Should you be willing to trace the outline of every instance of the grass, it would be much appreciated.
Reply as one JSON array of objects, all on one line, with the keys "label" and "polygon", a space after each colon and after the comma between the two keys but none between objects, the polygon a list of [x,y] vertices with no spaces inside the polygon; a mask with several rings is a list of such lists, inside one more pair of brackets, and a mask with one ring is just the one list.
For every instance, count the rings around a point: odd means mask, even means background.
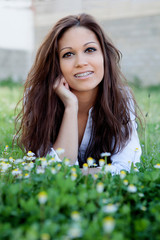
[{"label": "grass", "polygon": [[[159,109],[160,103],[160,94],[158,94],[160,91],[160,86],[153,86],[144,88],[140,87],[136,87],[135,85],[131,85],[136,98],[138,104],[144,116],[145,122],[143,120],[143,130],[140,126],[138,130],[139,131],[139,135],[143,150],[143,154],[148,156],[149,154],[153,154],[153,150],[155,153],[155,147],[159,152],[160,148],[160,107]],[[0,157],[2,157],[2,152],[6,145],[8,145],[10,150],[10,154],[15,158],[21,157],[23,153],[19,148],[15,145],[12,150],[12,139],[15,132],[14,127],[15,111],[15,107],[18,101],[21,99],[23,91],[23,85],[19,83],[13,83],[10,78],[9,80],[0,82],[0,97],[1,95],[0,102]]]},{"label": "grass", "polygon": [[147,154],[152,154],[154,149],[155,149],[155,146],[159,152],[160,148],[160,107],[159,109],[160,103],[160,93],[159,95],[160,89],[160,85],[158,86],[152,86],[144,88],[137,88],[133,86],[132,88],[134,92],[137,102],[143,114],[145,122],[144,121],[143,128],[144,126],[143,132],[139,134],[141,142],[145,149],[144,154],[149,155]]},{"label": "grass", "polygon": [[12,142],[13,136],[15,133],[14,124],[16,113],[15,114],[15,109],[16,105],[21,98],[22,96],[23,88],[22,84],[16,83],[14,83],[10,81],[4,81],[0,83],[0,157],[2,157],[2,153],[6,145],[8,145],[10,150],[10,154],[17,158],[21,156],[23,154],[21,150],[16,146],[12,149]]},{"label": "grass", "polygon": [[[15,106],[22,96],[23,86],[19,84],[9,81],[0,83],[0,158],[3,157],[4,148],[7,144],[9,147],[4,158],[14,157],[15,161],[11,158],[1,160],[0,183],[0,236],[5,240],[49,240],[53,239],[61,240],[78,239],[89,240],[93,239],[100,240],[108,240],[151,239],[160,240],[160,234],[159,228],[160,222],[160,168],[160,146],[160,96],[159,94],[160,86],[144,88],[140,88],[132,86],[137,101],[145,117],[146,123],[144,130],[138,129],[143,152],[141,164],[138,164],[139,171],[132,167],[130,173],[122,171],[120,175],[113,176],[104,170],[98,175],[93,178],[90,176],[83,176],[78,166],[74,169],[65,164],[65,160],[60,164],[55,163],[53,159],[42,158],[37,160],[33,163],[31,158],[27,159],[21,159],[24,155],[20,149],[15,145],[12,150],[12,140],[14,133]],[[78,213],[78,219],[72,215],[77,216]]]},{"label": "grass", "polygon": [[[142,112],[144,117],[143,124],[143,128],[139,125],[138,131],[143,153],[141,159],[143,163],[144,168],[148,168],[159,160],[160,150],[160,98],[160,86],[154,86],[142,88],[135,85],[130,85],[133,91],[138,104]],[[0,83],[0,97],[1,95],[0,102],[0,158],[4,157],[3,153],[6,145],[9,145],[7,158],[12,157],[15,159],[21,158],[25,155],[20,148],[16,145],[16,142],[12,148],[12,140],[15,133],[14,124],[16,114],[15,109],[16,105],[22,96],[23,90],[23,85],[19,83],[14,83],[9,79]]]}]

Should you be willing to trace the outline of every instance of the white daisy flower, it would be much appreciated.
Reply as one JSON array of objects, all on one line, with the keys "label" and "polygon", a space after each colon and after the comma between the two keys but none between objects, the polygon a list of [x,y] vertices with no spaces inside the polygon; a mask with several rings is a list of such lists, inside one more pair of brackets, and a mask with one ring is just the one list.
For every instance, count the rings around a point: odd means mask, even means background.
[{"label": "white daisy flower", "polygon": [[66,151],[62,148],[57,148],[56,151],[57,154],[60,155],[64,153]]},{"label": "white daisy flower", "polygon": [[104,184],[101,182],[99,182],[98,184],[97,182],[96,189],[98,193],[102,193],[104,189]]},{"label": "white daisy flower", "polygon": [[80,218],[80,213],[77,211],[73,211],[71,214],[71,216],[72,220],[76,221],[80,221],[81,217]]},{"label": "white daisy flower", "polygon": [[67,158],[64,159],[64,164],[67,166],[69,166],[70,162],[71,161]]},{"label": "white daisy flower", "polygon": [[88,169],[88,164],[86,163],[83,164],[83,168],[86,172]]},{"label": "white daisy flower", "polygon": [[103,220],[103,226],[104,232],[109,233],[110,233],[114,230],[115,226],[115,221],[113,217],[107,216],[109,217],[105,217]]},{"label": "white daisy flower", "polygon": [[40,204],[45,204],[47,202],[48,198],[48,196],[46,192],[44,191],[43,191],[39,193],[38,196],[38,200]]},{"label": "white daisy flower", "polygon": [[101,153],[101,157],[106,157],[111,156],[111,153],[107,152],[103,152],[105,153]]},{"label": "white daisy flower", "polygon": [[77,174],[76,173],[72,173],[71,175],[71,179],[72,181],[76,180],[77,176]]},{"label": "white daisy flower", "polygon": [[51,172],[54,176],[57,172],[55,168],[51,168]]},{"label": "white daisy flower", "polygon": [[103,159],[99,159],[99,166],[102,167],[105,165],[105,160]]},{"label": "white daisy flower", "polygon": [[108,173],[106,172],[111,172],[112,168],[112,165],[111,164],[107,164],[106,166],[105,164],[104,171],[104,172]]},{"label": "white daisy flower", "polygon": [[116,204],[110,204],[112,203],[108,204],[107,205],[103,207],[103,212],[106,213],[115,213],[116,212],[118,208]]},{"label": "white daisy flower", "polygon": [[27,156],[29,157],[33,157],[35,155],[32,151],[28,151]]},{"label": "white daisy flower", "polygon": [[122,170],[121,172],[120,170],[120,178],[123,179],[126,177],[126,172]]},{"label": "white daisy flower", "polygon": [[133,193],[137,192],[137,187],[135,185],[131,184],[130,184],[127,189],[128,192]]},{"label": "white daisy flower", "polygon": [[18,164],[23,162],[25,160],[21,159],[16,159],[14,162],[14,164]]},{"label": "white daisy flower", "polygon": [[160,163],[158,163],[154,165],[154,168],[160,169]]},{"label": "white daisy flower", "polygon": [[70,239],[80,238],[82,235],[82,231],[80,226],[78,225],[80,224],[73,224],[70,228],[68,232],[68,237],[69,235]]},{"label": "white daisy flower", "polygon": [[94,159],[92,157],[88,157],[87,159],[87,163],[89,167],[93,166],[94,162]]},{"label": "white daisy flower", "polygon": [[45,173],[45,169],[42,167],[38,166],[36,170],[36,173],[39,174],[44,174]]},{"label": "white daisy flower", "polygon": [[22,171],[21,170],[17,168],[17,169],[12,170],[12,174],[13,176],[17,175],[22,174]]}]

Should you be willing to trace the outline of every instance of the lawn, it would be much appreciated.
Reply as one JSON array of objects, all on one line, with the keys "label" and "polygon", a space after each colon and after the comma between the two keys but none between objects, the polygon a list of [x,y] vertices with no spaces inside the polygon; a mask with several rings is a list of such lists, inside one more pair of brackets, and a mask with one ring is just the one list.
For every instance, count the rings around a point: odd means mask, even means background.
[{"label": "lawn", "polygon": [[156,240],[160,239],[160,141],[160,86],[144,88],[132,86],[136,99],[144,116],[143,127],[139,126],[138,130],[143,151],[141,162],[136,168],[132,166],[130,174],[122,170],[120,175],[112,176],[107,170],[109,166],[105,165],[100,174],[92,176],[83,176],[78,166],[74,168],[68,166],[68,161],[64,159],[63,163],[59,164],[49,157],[37,159],[33,163],[31,153],[26,155],[15,144],[12,149],[12,140],[14,133],[15,106],[22,96],[23,86],[8,81],[0,83],[0,188],[0,237],[4,240],[64,240],[75,239],[92,240],[93,238],[97,240],[114,240],[147,239]]},{"label": "lawn", "polygon": [[15,109],[16,105],[21,98],[22,98],[23,86],[19,84],[15,84],[10,81],[5,81],[7,82],[1,82],[0,85],[0,157],[2,157],[2,153],[6,145],[8,145],[10,150],[9,149],[9,154],[16,158],[17,158],[23,155],[19,148],[16,147],[12,149],[12,140],[15,133],[14,125],[15,117]]},{"label": "lawn", "polygon": [[[155,86],[146,88],[138,87],[131,85],[133,91],[138,104],[143,115],[140,114],[142,120],[143,128],[139,125],[139,136],[142,144],[142,148],[144,148],[144,153],[148,154],[152,152],[156,145],[159,149],[160,139],[160,86]],[[23,86],[19,84],[15,84],[10,81],[6,82],[0,82],[0,157],[2,152],[6,145],[8,145],[10,150],[9,151],[13,157],[21,157],[22,153],[20,149],[15,146],[12,150],[12,138],[15,133],[14,127],[15,111],[15,107],[19,100],[21,99],[23,91]]]}]

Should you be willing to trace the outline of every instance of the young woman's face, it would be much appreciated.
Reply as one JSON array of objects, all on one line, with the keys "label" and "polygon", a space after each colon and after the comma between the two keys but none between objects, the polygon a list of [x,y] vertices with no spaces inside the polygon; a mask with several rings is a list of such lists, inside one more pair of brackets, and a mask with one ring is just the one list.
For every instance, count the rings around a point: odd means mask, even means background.
[{"label": "young woman's face", "polygon": [[103,55],[100,44],[94,32],[86,28],[82,27],[73,27],[67,30],[59,41],[58,47],[59,51],[60,67],[63,75],[66,80],[70,86],[71,90],[80,92],[85,91],[93,91],[97,90],[99,84],[102,80],[104,75],[104,60]]}]

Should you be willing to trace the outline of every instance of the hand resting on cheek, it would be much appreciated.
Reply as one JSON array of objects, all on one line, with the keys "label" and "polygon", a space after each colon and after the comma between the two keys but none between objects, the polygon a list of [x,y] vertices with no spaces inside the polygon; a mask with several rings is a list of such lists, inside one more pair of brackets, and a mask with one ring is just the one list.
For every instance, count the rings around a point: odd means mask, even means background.
[{"label": "hand resting on cheek", "polygon": [[53,89],[62,101],[65,107],[65,108],[70,106],[72,105],[76,105],[76,106],[78,105],[78,101],[76,95],[72,93],[68,84],[64,77],[60,78],[62,79],[57,79],[53,87]]}]

